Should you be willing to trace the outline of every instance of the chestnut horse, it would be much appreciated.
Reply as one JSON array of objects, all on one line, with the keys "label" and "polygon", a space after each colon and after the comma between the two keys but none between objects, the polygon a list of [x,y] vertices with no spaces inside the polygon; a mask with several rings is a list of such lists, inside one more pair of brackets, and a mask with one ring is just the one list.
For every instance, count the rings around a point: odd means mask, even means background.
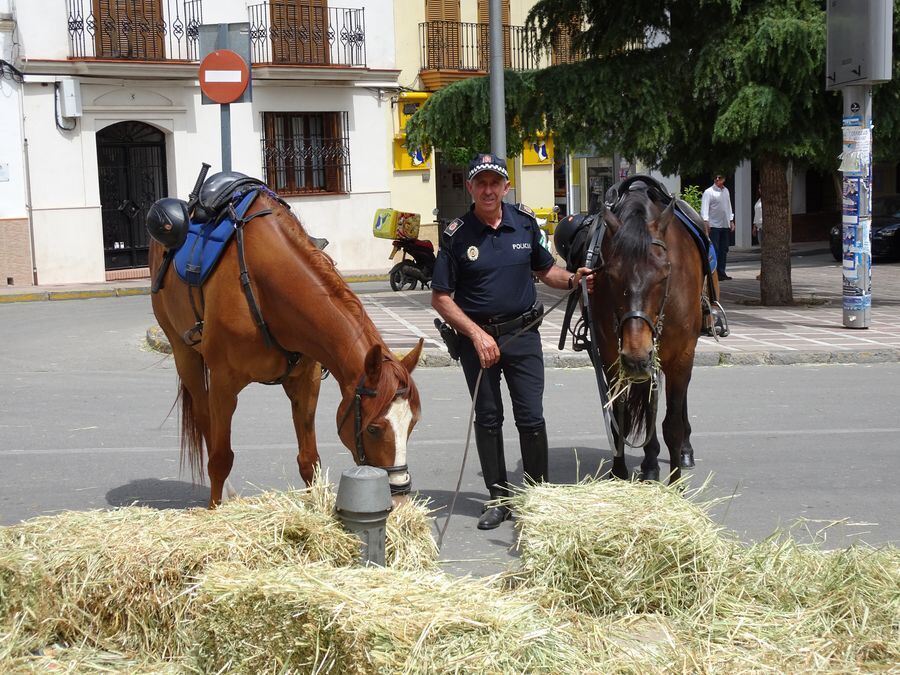
[{"label": "chestnut horse", "polygon": [[[263,188],[251,206],[256,215],[242,226],[245,265],[259,313],[255,319],[242,284],[237,237],[233,237],[214,271],[199,290],[184,283],[171,265],[164,275],[162,288],[152,296],[153,311],[172,348],[180,383],[182,460],[187,459],[195,478],[202,478],[203,445],[208,450],[207,470],[211,485],[209,507],[218,505],[231,489],[226,482],[232,467],[231,424],[239,393],[250,383],[280,381],[290,401],[299,450],[297,459],[301,476],[308,486],[319,461],[314,422],[323,365],[338,382],[342,397],[336,413],[339,436],[356,461],[388,470],[392,494],[407,494],[410,483],[406,456],[408,438],[420,415],[419,395],[410,375],[421,353],[422,341],[400,361],[391,354],[362,305],[336,270],[330,258],[314,246],[299,222],[286,205]],[[165,251],[155,240],[150,249],[150,273],[155,279]],[[198,318],[203,321],[199,342],[184,336],[195,336]],[[259,321],[264,320],[273,341],[265,340]],[[288,355],[301,358],[292,368],[286,360]]]},{"label": "chestnut horse", "polygon": [[661,427],[670,458],[670,483],[680,478],[680,468],[693,466],[693,449],[690,442],[691,427],[688,416],[687,395],[702,318],[701,299],[704,279],[703,264],[697,245],[674,211],[675,199],[663,209],[638,182],[626,181],[622,186],[623,194],[614,193],[614,210],[602,209],[600,216],[607,230],[593,259],[596,272],[590,304],[596,367],[603,369],[610,381],[612,430],[616,448],[612,472],[617,478],[629,477],[622,446],[626,438],[632,447],[644,447],[641,475],[644,480],[659,480],[659,442],[656,430],[657,391],[660,368],[665,377],[666,413]]}]

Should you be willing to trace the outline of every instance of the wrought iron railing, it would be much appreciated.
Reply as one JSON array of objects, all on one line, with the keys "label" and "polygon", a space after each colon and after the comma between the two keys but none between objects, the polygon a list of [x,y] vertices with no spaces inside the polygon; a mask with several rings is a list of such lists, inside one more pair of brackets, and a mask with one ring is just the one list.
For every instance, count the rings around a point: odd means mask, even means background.
[{"label": "wrought iron railing", "polygon": [[157,61],[168,60],[197,60],[199,56],[199,27],[202,22],[202,0],[66,0],[70,54],[72,58],[128,59]]},{"label": "wrought iron railing", "polygon": [[[444,70],[487,71],[490,57],[490,44],[489,25],[484,23],[469,23],[446,21],[431,21],[420,23],[421,70]],[[523,26],[503,25],[502,29],[504,48],[504,68],[516,70],[528,70],[538,68],[543,50],[540,46],[535,32]]]},{"label": "wrought iron railing", "polygon": [[299,65],[332,65],[365,67],[366,62],[364,10],[299,3],[265,2],[249,6],[251,56],[253,63],[269,63]]}]

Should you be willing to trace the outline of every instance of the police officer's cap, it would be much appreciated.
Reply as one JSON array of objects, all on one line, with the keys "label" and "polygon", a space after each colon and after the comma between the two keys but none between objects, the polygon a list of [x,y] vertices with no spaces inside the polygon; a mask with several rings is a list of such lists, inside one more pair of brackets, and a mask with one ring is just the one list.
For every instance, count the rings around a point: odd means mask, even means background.
[{"label": "police officer's cap", "polygon": [[467,180],[470,181],[478,174],[484,171],[493,171],[508,180],[509,177],[506,160],[503,159],[493,154],[479,154],[470,162]]}]

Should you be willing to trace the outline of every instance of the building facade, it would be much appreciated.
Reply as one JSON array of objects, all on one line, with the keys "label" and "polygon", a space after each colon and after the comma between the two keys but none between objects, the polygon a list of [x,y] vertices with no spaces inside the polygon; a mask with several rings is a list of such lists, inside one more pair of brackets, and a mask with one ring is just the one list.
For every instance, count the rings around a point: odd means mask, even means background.
[{"label": "building facade", "polygon": [[252,65],[252,101],[230,104],[232,169],[264,180],[286,199],[311,234],[329,239],[329,252],[342,269],[383,268],[391,246],[370,236],[374,210],[391,205],[392,165],[388,140],[393,134],[391,95],[397,90],[393,4],[387,0],[357,2],[355,7],[332,8],[323,0],[140,0],[0,0],[0,155],[0,281],[15,285],[90,282],[146,276],[148,242],[143,219],[149,205],[162,196],[188,197],[202,161],[221,171],[220,106],[203,104],[198,77],[203,32],[220,24],[243,24]]}]

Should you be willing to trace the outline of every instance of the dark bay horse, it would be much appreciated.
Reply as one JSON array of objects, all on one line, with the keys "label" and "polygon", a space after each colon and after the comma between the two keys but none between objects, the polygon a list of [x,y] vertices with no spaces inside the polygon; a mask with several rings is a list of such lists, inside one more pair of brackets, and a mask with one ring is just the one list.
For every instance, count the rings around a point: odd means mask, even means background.
[{"label": "dark bay horse", "polygon": [[[323,365],[338,382],[342,397],[337,413],[338,434],[357,462],[387,469],[393,494],[407,494],[410,482],[407,464],[407,440],[420,415],[419,394],[410,375],[420,357],[423,341],[400,361],[388,349],[362,305],[338,273],[329,257],[315,247],[290,209],[266,190],[260,191],[252,205],[253,212],[272,210],[243,224],[243,254],[260,315],[282,350],[267,344],[242,287],[238,247],[233,237],[214,271],[200,289],[188,287],[170,265],[163,279],[163,287],[151,297],[154,312],[171,345],[180,382],[182,459],[187,459],[195,478],[202,478],[203,446],[207,451],[207,469],[211,484],[210,507],[218,505],[231,487],[225,484],[232,467],[231,425],[239,392],[252,382],[270,382],[283,378],[282,386],[290,401],[299,450],[297,458],[301,476],[308,486],[319,461],[314,422]],[[150,250],[150,273],[155,279],[163,258],[164,248],[154,240]],[[187,339],[199,318],[204,322],[199,342]],[[302,356],[293,368],[286,367],[286,352]]]},{"label": "dark bay horse", "polygon": [[[636,182],[617,195],[613,209],[604,208],[600,215],[607,230],[594,261],[597,271],[590,300],[594,337],[599,361],[611,384],[613,435],[617,446],[626,438],[633,447],[644,447],[641,475],[644,480],[659,480],[659,442],[656,430],[657,389],[660,369],[664,375],[666,413],[661,427],[670,458],[670,483],[679,479],[681,466],[693,466],[693,449],[690,442],[691,427],[688,414],[687,397],[696,346],[701,327],[704,268],[698,247],[674,211],[675,200],[661,204]],[[615,453],[612,474],[620,478],[629,477],[624,454]]]}]

